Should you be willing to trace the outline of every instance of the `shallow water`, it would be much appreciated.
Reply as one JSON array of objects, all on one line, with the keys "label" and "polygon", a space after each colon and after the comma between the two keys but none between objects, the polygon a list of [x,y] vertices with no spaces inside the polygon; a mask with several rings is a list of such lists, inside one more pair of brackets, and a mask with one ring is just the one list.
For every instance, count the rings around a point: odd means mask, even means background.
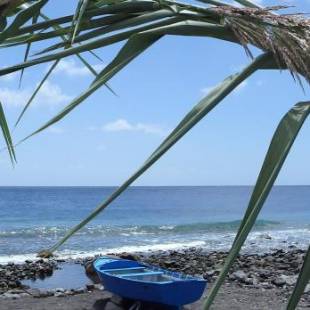
[{"label": "shallow water", "polygon": [[84,267],[82,265],[73,263],[64,263],[59,265],[60,269],[54,270],[52,275],[43,279],[29,280],[23,280],[22,284],[30,286],[31,288],[44,289],[53,289],[58,288],[71,289],[75,289],[83,287],[87,284],[92,283],[90,279],[86,276]]},{"label": "shallow water", "polygon": [[[209,250],[228,250],[232,243],[251,194],[252,186],[202,186],[200,187],[132,187],[116,200],[97,218],[71,238],[62,246],[59,253],[61,257],[76,256],[88,256],[109,253],[175,249],[187,246],[203,247]],[[112,187],[0,187],[0,263],[11,261],[22,261],[35,258],[35,253],[51,246],[63,236],[69,228],[75,225],[116,189]],[[307,247],[310,237],[310,186],[279,186],[274,188],[264,207],[256,226],[245,245],[244,250],[250,252],[266,252],[273,248],[285,248],[292,244],[302,248]]]}]

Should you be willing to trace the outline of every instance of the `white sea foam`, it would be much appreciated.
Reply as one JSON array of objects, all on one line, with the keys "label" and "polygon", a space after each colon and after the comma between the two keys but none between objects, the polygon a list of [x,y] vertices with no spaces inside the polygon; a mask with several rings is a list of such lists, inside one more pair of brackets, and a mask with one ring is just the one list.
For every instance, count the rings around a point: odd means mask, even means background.
[{"label": "white sea foam", "polygon": [[[93,251],[78,251],[66,250],[60,251],[55,253],[59,259],[70,259],[83,258],[90,257],[103,254],[102,255],[110,253],[135,252],[142,252],[164,250],[173,250],[191,247],[202,247],[206,244],[201,241],[192,241],[194,242],[182,243],[178,243],[156,244],[152,245],[130,246],[125,246],[117,248],[101,249],[100,248]],[[34,252],[29,254],[11,255],[0,256],[0,264],[5,264],[9,262],[20,263],[24,262],[26,260],[37,260],[38,258]]]},{"label": "white sea foam", "polygon": [[172,230],[176,227],[172,225],[162,225],[164,226],[160,226],[159,229],[164,230]]},{"label": "white sea foam", "polygon": [[[228,232],[222,232],[220,233],[208,233],[198,234],[191,236],[187,235],[181,236],[177,235],[163,243],[162,238],[152,238],[142,241],[148,244],[119,246],[118,248],[113,247],[107,248],[97,248],[91,251],[75,250],[68,249],[56,252],[58,258],[67,259],[84,258],[102,254],[128,252],[143,252],[163,250],[174,250],[191,247],[201,247],[208,251],[224,251],[229,250],[234,239],[236,233]],[[300,229],[266,230],[260,231],[255,231],[250,233],[242,251],[249,253],[260,253],[269,252],[275,249],[286,249],[290,246],[294,245],[300,248],[307,248],[310,237],[310,228],[302,228]],[[38,259],[34,253],[11,255],[0,255],[0,264],[4,264],[10,262],[21,263],[28,259],[33,260]]]},{"label": "white sea foam", "polygon": [[165,250],[174,250],[191,247],[204,247],[206,242],[200,241],[192,241],[194,242],[182,243],[177,243],[155,244],[151,245],[131,246],[125,246],[117,248],[103,249],[98,249],[94,251],[75,251],[65,250],[56,254],[62,258],[80,258],[98,255],[101,254],[113,253],[132,252],[141,252]]},{"label": "white sea foam", "polygon": [[6,264],[10,262],[18,263],[22,263],[26,261],[24,260],[37,260],[38,258],[36,253],[32,253],[30,254],[26,254],[10,255],[6,255],[0,256],[0,264]]}]

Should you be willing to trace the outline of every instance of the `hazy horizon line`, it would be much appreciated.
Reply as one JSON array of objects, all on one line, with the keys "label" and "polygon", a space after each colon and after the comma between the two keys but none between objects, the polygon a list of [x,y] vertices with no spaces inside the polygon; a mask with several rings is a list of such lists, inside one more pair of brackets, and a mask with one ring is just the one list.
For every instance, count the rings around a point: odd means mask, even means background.
[{"label": "hazy horizon line", "polygon": [[[254,185],[248,184],[238,184],[236,185],[133,185],[129,187],[254,187]],[[0,185],[0,188],[24,187],[26,188],[29,187],[81,187],[112,187],[110,188],[120,187],[120,185]],[[285,184],[279,184],[272,186],[275,187],[303,187],[310,186],[310,184],[293,184],[289,185]]]}]

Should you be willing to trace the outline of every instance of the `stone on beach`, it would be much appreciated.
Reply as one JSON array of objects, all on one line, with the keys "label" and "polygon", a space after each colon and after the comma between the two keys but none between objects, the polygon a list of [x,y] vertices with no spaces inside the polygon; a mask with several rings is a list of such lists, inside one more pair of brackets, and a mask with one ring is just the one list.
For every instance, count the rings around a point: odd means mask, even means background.
[{"label": "stone on beach", "polygon": [[[226,280],[226,287],[237,287],[247,290],[257,290],[263,297],[265,292],[275,291],[284,301],[288,297],[297,279],[306,251],[293,247],[286,251],[280,250],[274,250],[273,252],[264,254],[247,254],[239,255],[230,271],[229,275]],[[77,263],[84,265],[86,274],[97,283],[90,284],[86,282],[84,287],[71,289],[66,289],[61,287],[47,290],[41,290],[22,287],[22,279],[39,279],[43,270],[47,270],[59,268],[56,260],[50,260],[28,261],[23,264],[16,264],[12,263],[5,265],[0,265],[0,291],[1,301],[6,300],[18,300],[22,297],[34,297],[38,299],[54,296],[58,300],[65,300],[76,295],[95,294],[100,293],[105,297],[107,293],[102,285],[95,276],[96,275],[92,265],[95,258],[78,259]],[[204,276],[209,282],[210,287],[218,275],[228,253],[223,251],[215,252],[208,252],[202,249],[194,248],[189,248],[177,251],[164,251],[132,254],[128,253],[121,253],[122,257],[143,261],[149,264],[161,267],[175,271],[181,271],[188,274]],[[308,284],[303,298],[303,303],[310,306],[310,288]],[[115,297],[105,301],[106,305],[110,307],[117,304]],[[76,262],[71,260],[72,264]]]}]

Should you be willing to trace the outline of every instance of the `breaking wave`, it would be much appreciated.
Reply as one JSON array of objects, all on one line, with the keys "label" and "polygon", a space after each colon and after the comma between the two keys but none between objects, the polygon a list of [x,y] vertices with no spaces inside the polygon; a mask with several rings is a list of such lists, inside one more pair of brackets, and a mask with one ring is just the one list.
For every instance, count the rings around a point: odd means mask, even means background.
[{"label": "breaking wave", "polygon": [[[103,225],[90,226],[83,229],[76,233],[77,236],[86,235],[91,236],[93,235],[111,236],[154,235],[161,234],[189,234],[213,232],[229,232],[234,231],[240,226],[240,221],[232,221],[228,222],[199,223],[176,225],[160,225],[124,226],[111,226],[111,227]],[[53,237],[62,236],[71,227],[63,226],[46,226],[42,227],[20,228],[19,229],[5,230],[0,231],[0,238],[9,238],[11,237],[16,238],[20,237],[24,238],[43,237]],[[258,220],[255,226],[256,230],[272,229],[280,225],[280,222],[263,220]]]}]

